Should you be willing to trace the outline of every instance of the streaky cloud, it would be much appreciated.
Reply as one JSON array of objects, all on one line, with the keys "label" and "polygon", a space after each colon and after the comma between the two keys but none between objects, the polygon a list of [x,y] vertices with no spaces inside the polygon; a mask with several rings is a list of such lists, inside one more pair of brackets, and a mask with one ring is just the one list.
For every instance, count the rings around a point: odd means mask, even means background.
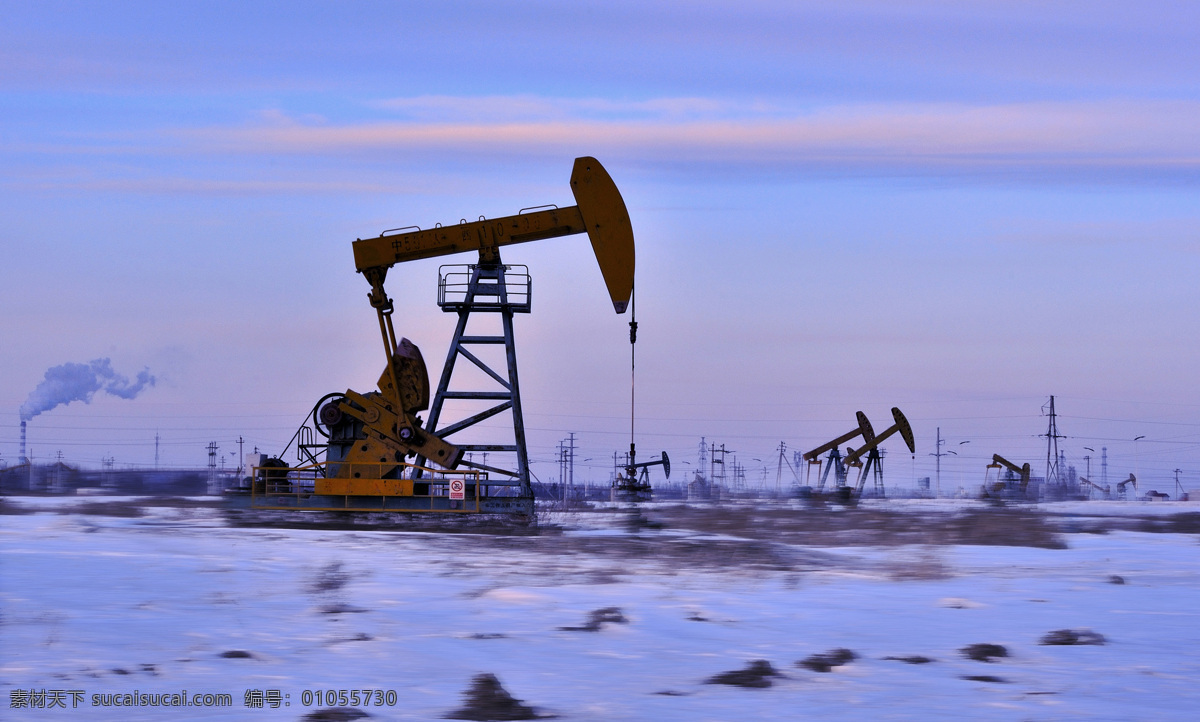
[{"label": "streaky cloud", "polygon": [[506,108],[492,120],[463,120],[465,106],[477,107],[481,99],[430,97],[409,99],[423,120],[339,124],[311,124],[280,118],[268,124],[172,130],[181,149],[232,154],[334,154],[388,151],[475,154],[571,153],[584,148],[590,153],[654,163],[714,163],[772,167],[823,168],[835,172],[880,169],[903,173],[1007,173],[1024,169],[1055,169],[1097,174],[1117,172],[1194,174],[1200,170],[1200,102],[1123,100],[975,105],[959,103],[844,104],[795,111],[763,104],[703,103],[693,99],[648,101],[621,111],[629,117],[591,117],[584,100],[572,106],[521,96],[504,105],[503,99],[487,98],[489,105]]}]

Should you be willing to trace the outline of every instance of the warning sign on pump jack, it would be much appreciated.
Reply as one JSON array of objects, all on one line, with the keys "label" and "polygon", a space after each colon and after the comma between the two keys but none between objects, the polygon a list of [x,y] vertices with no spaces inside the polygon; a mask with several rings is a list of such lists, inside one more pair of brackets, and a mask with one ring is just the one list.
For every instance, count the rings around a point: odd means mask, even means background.
[{"label": "warning sign on pump jack", "polygon": [[465,496],[464,492],[465,488],[464,481],[456,479],[451,481],[449,485],[450,494],[449,498],[452,500],[464,500]]}]

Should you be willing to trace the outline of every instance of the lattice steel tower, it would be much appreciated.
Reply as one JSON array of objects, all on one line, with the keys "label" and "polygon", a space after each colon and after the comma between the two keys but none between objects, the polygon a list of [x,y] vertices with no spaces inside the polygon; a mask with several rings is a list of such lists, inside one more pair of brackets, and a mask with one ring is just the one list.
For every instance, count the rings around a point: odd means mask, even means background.
[{"label": "lattice steel tower", "polygon": [[[1060,484],[1059,473],[1059,456],[1057,442],[1059,438],[1067,438],[1058,434],[1056,422],[1055,397],[1051,394],[1048,406],[1049,425],[1046,436],[1047,440],[1047,467],[1045,482],[1046,487]],[[1043,405],[1043,413],[1047,407]]]},{"label": "lattice steel tower", "polygon": [[[522,265],[503,265],[496,250],[492,261],[481,252],[480,263],[467,265],[448,265],[440,267],[438,304],[445,312],[458,314],[459,318],[425,428],[440,437],[444,438],[503,412],[511,411],[512,443],[492,444],[457,444],[463,451],[500,453],[512,459],[511,469],[470,462],[462,464],[506,477],[508,482],[492,478],[488,483],[495,486],[514,485],[521,496],[531,495],[527,451],[519,388],[513,322],[514,313],[529,313],[531,308],[531,283],[527,267]],[[450,390],[450,384],[458,357],[463,357],[495,382],[491,389]],[[490,402],[490,407],[452,423],[439,426],[446,400]],[[468,322],[472,313],[498,314],[502,332],[485,334],[467,334]],[[504,346],[505,367],[502,372],[494,369],[482,358],[483,354],[478,348]]]}]

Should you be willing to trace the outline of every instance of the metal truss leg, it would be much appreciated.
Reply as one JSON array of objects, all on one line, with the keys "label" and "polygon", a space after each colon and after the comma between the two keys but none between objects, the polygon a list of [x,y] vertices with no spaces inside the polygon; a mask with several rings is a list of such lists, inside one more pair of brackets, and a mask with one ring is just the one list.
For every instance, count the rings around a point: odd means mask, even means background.
[{"label": "metal truss leg", "polygon": [[[519,389],[512,306],[509,302],[504,276],[505,268],[500,262],[481,263],[473,266],[464,301],[458,307],[458,321],[426,423],[425,428],[443,437],[456,433],[504,411],[512,410],[514,444],[455,444],[467,452],[508,452],[516,455],[516,470],[498,468],[471,461],[465,465],[491,472],[494,480],[496,475],[506,476],[511,480],[500,485],[518,485],[521,496],[531,496],[527,449]],[[450,383],[456,363],[461,355],[498,383],[501,390],[477,391],[450,391]],[[444,404],[447,399],[492,401],[494,405],[482,412],[439,428]],[[473,312],[500,313],[503,336],[467,335],[468,320]],[[501,345],[505,345],[507,372],[503,374],[492,368],[469,348],[481,345]]]}]

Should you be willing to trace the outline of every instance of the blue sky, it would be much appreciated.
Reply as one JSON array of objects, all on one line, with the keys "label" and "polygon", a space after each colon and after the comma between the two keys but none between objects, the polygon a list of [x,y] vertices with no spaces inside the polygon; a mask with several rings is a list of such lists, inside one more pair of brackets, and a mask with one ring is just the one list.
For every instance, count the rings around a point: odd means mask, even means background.
[{"label": "blue sky", "polygon": [[[350,241],[393,227],[504,215],[541,203],[571,204],[567,181],[574,156],[599,157],[623,192],[638,238],[638,449],[667,450],[686,473],[701,436],[736,450],[752,485],[773,469],[777,445],[806,450],[848,429],[860,408],[881,427],[891,405],[903,408],[918,433],[915,460],[896,444],[887,469],[897,485],[930,473],[937,426],[963,456],[943,459],[943,479],[974,486],[992,452],[1045,467],[1043,403],[1056,394],[1066,458],[1082,470],[1087,447],[1108,447],[1110,481],[1135,469],[1165,489],[1175,469],[1200,488],[1200,408],[1196,278],[1200,265],[1200,52],[1194,40],[1200,12],[1188,3],[1051,2],[625,3],[577,3],[5,3],[0,39],[0,234],[4,249],[0,456],[10,464],[17,457],[18,409],[51,366],[108,357],[128,377],[148,366],[159,382],[133,401],[105,396],[49,411],[29,424],[33,454],[91,466],[153,463],[155,433],[164,465],[201,465],[210,440],[229,453],[238,435],[267,451],[281,448],[312,403],[325,392],[372,387],[383,362],[366,284],[353,270]],[[606,479],[605,460],[628,443],[628,318],[613,315],[585,238],[574,237],[510,248],[504,260],[531,267],[535,312],[517,320],[518,348],[534,472],[549,479],[556,443],[574,430],[590,467],[575,477]],[[436,377],[453,326],[434,304],[439,259],[395,268],[389,278],[399,331],[420,345]]]}]

